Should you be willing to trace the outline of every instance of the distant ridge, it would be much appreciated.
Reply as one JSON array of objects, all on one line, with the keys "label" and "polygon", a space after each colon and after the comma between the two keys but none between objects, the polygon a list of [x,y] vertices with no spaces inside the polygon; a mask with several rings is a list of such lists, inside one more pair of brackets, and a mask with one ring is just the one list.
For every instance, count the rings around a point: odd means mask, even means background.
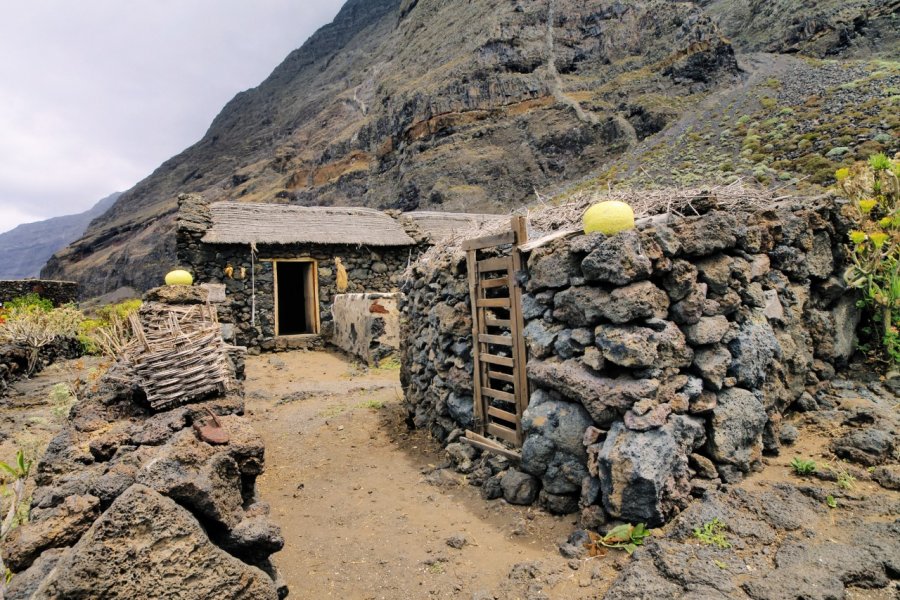
[{"label": "distant ridge", "polygon": [[20,279],[38,276],[42,267],[55,252],[63,248],[83,235],[91,222],[109,209],[122,194],[117,192],[102,199],[87,211],[79,214],[62,216],[31,223],[23,224],[7,232],[0,234],[0,279]]}]

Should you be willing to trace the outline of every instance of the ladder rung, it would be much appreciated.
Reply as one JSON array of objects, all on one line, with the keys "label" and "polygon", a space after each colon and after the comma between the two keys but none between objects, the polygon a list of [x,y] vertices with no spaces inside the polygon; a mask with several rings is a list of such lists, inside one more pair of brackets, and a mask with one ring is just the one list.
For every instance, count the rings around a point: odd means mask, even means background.
[{"label": "ladder rung", "polygon": [[516,377],[512,374],[505,373],[494,371],[487,371],[487,377],[491,379],[495,379],[501,381],[503,381],[515,384],[516,382]]},{"label": "ladder rung", "polygon": [[507,319],[485,318],[485,325],[489,327],[502,327],[507,329],[511,328],[511,321]]},{"label": "ladder rung", "polygon": [[504,357],[488,354],[479,354],[479,359],[482,363],[486,363],[509,367],[514,367],[514,361],[512,358]]},{"label": "ladder rung", "polygon": [[480,281],[479,284],[482,288],[489,289],[489,288],[508,287],[509,285],[509,281],[508,277],[504,276],[499,278],[491,279],[485,279]]},{"label": "ladder rung", "polygon": [[498,418],[511,424],[516,424],[517,420],[517,416],[513,413],[491,406],[488,406],[488,413],[490,416]]},{"label": "ladder rung", "polygon": [[509,308],[511,305],[510,298],[506,297],[504,298],[487,298],[479,299],[475,302],[477,307],[489,308]]},{"label": "ladder rung", "polygon": [[517,437],[516,431],[507,427],[494,423],[487,423],[487,432],[512,444],[516,445],[519,443]]},{"label": "ladder rung", "polygon": [[515,461],[521,461],[521,454],[504,447],[495,441],[477,434],[471,431],[466,431],[466,436],[461,440],[478,448],[504,456]]},{"label": "ladder rung", "polygon": [[513,343],[513,339],[509,336],[495,335],[483,334],[479,334],[478,341],[482,343],[508,346],[511,347]]},{"label": "ladder rung", "polygon": [[486,387],[481,388],[482,395],[487,396],[503,401],[513,403],[515,402],[515,395],[510,393],[501,391]]},{"label": "ladder rung", "polygon": [[478,272],[482,273],[487,272],[506,271],[509,269],[511,262],[509,257],[500,257],[498,258],[493,258],[482,260],[477,263]]}]

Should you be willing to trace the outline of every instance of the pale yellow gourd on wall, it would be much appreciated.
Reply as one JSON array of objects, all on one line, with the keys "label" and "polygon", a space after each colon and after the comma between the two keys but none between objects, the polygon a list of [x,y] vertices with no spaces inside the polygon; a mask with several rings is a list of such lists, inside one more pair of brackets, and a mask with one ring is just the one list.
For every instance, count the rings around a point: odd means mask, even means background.
[{"label": "pale yellow gourd on wall", "polygon": [[174,270],[165,275],[165,283],[169,286],[176,286],[181,285],[188,286],[192,285],[193,281],[192,275],[188,272],[184,270]]},{"label": "pale yellow gourd on wall", "polygon": [[599,232],[609,236],[635,227],[634,212],[628,204],[620,201],[604,201],[590,207],[583,215],[584,233]]}]

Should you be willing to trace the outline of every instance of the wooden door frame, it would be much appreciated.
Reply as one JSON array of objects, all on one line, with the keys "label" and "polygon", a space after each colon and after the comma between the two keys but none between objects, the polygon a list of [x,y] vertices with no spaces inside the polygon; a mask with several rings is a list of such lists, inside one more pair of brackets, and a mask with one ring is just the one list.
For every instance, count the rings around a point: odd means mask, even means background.
[{"label": "wooden door frame", "polygon": [[[273,284],[274,324],[275,337],[285,337],[316,336],[320,335],[321,327],[321,322],[319,306],[318,260],[310,257],[299,257],[301,258],[275,259],[260,259],[260,262],[271,262],[273,271]],[[298,334],[281,336],[279,329],[279,311],[278,288],[278,262],[295,263],[311,263],[311,268],[313,284],[313,310],[315,322],[315,332],[310,334]],[[307,306],[303,308],[307,311],[310,307]]]}]

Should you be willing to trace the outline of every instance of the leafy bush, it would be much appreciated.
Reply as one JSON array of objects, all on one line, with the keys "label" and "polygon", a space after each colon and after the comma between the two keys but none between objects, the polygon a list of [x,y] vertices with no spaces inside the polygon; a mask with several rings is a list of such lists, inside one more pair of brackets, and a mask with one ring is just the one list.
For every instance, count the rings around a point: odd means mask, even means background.
[{"label": "leafy bush", "polygon": [[811,475],[817,471],[817,465],[815,461],[806,459],[802,459],[798,457],[795,457],[790,464],[796,474],[801,475]]},{"label": "leafy bush", "polygon": [[4,305],[4,307],[7,311],[11,311],[32,308],[48,312],[53,310],[54,306],[51,300],[42,297],[36,293],[30,293],[23,296],[15,298]]},{"label": "leafy bush", "polygon": [[57,340],[72,338],[76,338],[83,319],[83,314],[74,307],[68,306],[47,309],[43,302],[25,302],[17,303],[13,300],[4,310],[4,320],[0,325],[0,342],[19,344],[25,346],[29,351],[26,375],[30,376],[37,364],[41,349]]},{"label": "leafy bush", "polygon": [[895,365],[900,365],[900,258],[900,161],[880,153],[872,156],[865,162],[858,162],[851,167],[838,170],[835,175],[839,187],[851,201],[845,211],[846,215],[855,221],[857,228],[849,233],[849,256],[852,264],[845,273],[845,279],[850,287],[862,290],[863,304],[869,311],[872,319],[881,324],[881,339],[887,359]]},{"label": "leafy bush", "polygon": [[115,304],[104,306],[93,311],[92,317],[84,321],[79,332],[79,338],[87,354],[104,355],[114,359],[117,358],[125,344],[131,339],[131,332],[128,323],[130,315],[138,310],[142,304],[140,299],[134,299]]}]

